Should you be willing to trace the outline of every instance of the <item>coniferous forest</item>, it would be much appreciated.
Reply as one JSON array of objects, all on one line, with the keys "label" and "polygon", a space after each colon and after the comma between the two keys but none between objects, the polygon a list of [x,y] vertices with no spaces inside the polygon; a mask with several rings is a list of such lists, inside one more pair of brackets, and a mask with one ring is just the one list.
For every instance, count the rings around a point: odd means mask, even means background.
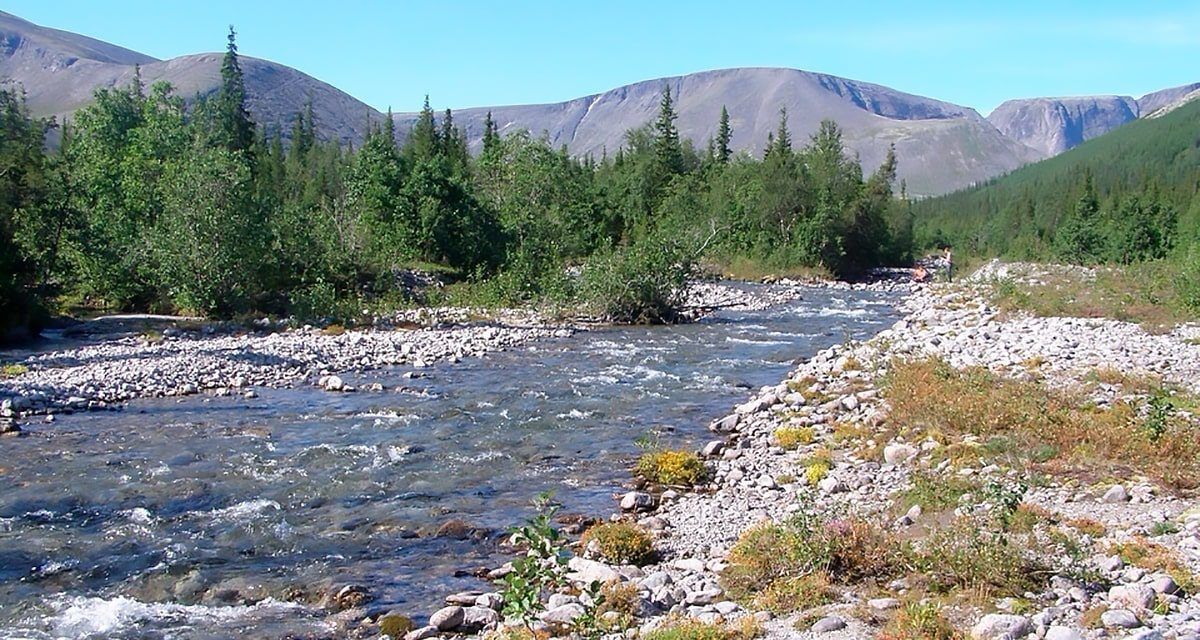
[{"label": "coniferous forest", "polygon": [[[671,93],[664,88],[658,119],[628,133],[625,146],[597,157],[575,157],[528,132],[500,136],[489,117],[481,151],[473,157],[451,111],[435,114],[428,101],[408,135],[399,136],[390,114],[357,148],[320,140],[311,108],[296,114],[291,123],[255,123],[249,114],[234,34],[231,28],[217,93],[186,100],[164,83],[98,90],[93,103],[62,124],[28,115],[19,87],[0,90],[0,191],[2,321],[8,327],[37,322],[50,311],[63,308],[196,313],[218,318],[258,312],[299,318],[350,317],[364,309],[408,304],[401,284],[406,269],[432,270],[457,283],[463,301],[494,305],[554,301],[620,321],[672,321],[681,285],[701,263],[782,272],[813,269],[838,275],[909,259],[912,223],[906,202],[893,196],[895,155],[870,175],[844,150],[838,126],[829,120],[802,146],[792,143],[785,112],[761,159],[730,149],[732,129],[724,111],[717,136],[700,148],[677,134]],[[60,145],[47,147],[47,137],[56,127]]]}]

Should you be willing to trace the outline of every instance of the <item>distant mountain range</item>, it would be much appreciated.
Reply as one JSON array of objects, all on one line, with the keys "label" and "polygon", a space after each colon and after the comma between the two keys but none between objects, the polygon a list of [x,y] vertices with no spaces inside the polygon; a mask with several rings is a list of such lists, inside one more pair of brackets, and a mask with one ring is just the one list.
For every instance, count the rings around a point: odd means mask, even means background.
[{"label": "distant mountain range", "polygon": [[[1007,101],[985,119],[973,109],[864,82],[793,69],[769,68],[736,68],[644,81],[561,103],[464,109],[453,114],[477,149],[488,110],[504,132],[526,129],[578,154],[614,153],[624,142],[625,133],[654,119],[664,83],[676,97],[679,132],[701,147],[714,135],[722,105],[730,111],[734,148],[757,154],[765,146],[767,135],[777,127],[780,108],[787,108],[789,126],[797,142],[814,132],[822,119],[834,119],[843,128],[847,148],[858,154],[867,172],[879,165],[890,143],[896,145],[900,174],[912,195],[934,195],[958,189],[1063,151],[1125,123],[1170,107],[1198,93],[1200,83],[1152,93],[1137,100],[1128,97],[1044,98]],[[0,78],[23,85],[32,112],[66,117],[89,102],[95,88],[128,84],[139,64],[144,82],[169,81],[184,98],[217,90],[222,53],[203,53],[162,60],[80,35],[42,27],[0,11]],[[319,131],[324,138],[356,143],[364,137],[368,122],[381,120],[383,114],[339,89],[284,65],[243,55],[250,111],[259,123],[286,132],[295,114],[311,99]],[[396,114],[399,135],[404,136],[416,114]],[[419,95],[423,87],[402,90]]]}]

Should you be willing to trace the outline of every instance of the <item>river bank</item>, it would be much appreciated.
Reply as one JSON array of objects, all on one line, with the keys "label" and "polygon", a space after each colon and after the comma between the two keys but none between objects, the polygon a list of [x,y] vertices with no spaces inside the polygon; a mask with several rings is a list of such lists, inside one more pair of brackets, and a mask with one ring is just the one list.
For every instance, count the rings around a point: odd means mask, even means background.
[{"label": "river bank", "polygon": [[[356,390],[342,381],[344,374],[398,366],[410,367],[415,373],[436,363],[456,362],[550,338],[563,338],[597,324],[550,317],[531,310],[511,309],[430,308],[409,310],[374,319],[367,328],[346,330],[338,326],[289,328],[266,320],[235,327],[192,321],[169,323],[160,318],[157,330],[129,332],[130,321],[114,323],[123,333],[114,335],[78,326],[73,333],[89,337],[87,341],[67,340],[61,347],[51,342],[31,353],[5,358],[7,364],[19,366],[20,373],[0,380],[0,395],[6,417],[23,417],[67,411],[110,409],[137,398],[185,396],[201,393],[217,396],[242,395],[253,398],[257,388],[279,388],[310,384],[341,393]],[[697,282],[688,293],[688,311],[695,320],[717,309],[762,310],[797,299],[810,284],[793,283],[748,289],[733,283]],[[378,385],[368,385],[359,391],[382,391]],[[829,282],[828,287],[852,287]]]},{"label": "river bank", "polygon": [[[621,496],[622,512],[612,519],[633,523],[652,536],[659,560],[639,567],[604,564],[602,555],[571,561],[576,581],[610,580],[637,594],[629,627],[644,635],[692,620],[719,626],[750,618],[768,637],[807,638],[1121,638],[1192,640],[1200,635],[1200,511],[1197,507],[1196,376],[1200,355],[1195,326],[1154,335],[1133,324],[1104,319],[1042,318],[1000,313],[986,302],[999,277],[994,270],[965,284],[918,287],[900,304],[906,317],[867,341],[847,343],[821,352],[711,425],[718,437],[703,447],[710,479],[695,489],[637,490]],[[542,616],[549,628],[585,614],[587,598],[560,594]],[[827,535],[838,556],[815,556],[802,540]],[[438,628],[425,627],[409,634],[410,640],[435,634]],[[433,619],[447,631],[452,610]],[[1024,267],[1019,278],[1037,277],[1038,267]],[[871,556],[871,572],[855,563]]]}]

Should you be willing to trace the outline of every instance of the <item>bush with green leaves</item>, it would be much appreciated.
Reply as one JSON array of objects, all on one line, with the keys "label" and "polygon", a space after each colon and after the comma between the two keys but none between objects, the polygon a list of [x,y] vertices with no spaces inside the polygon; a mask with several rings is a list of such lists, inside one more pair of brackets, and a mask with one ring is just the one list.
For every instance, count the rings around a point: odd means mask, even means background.
[{"label": "bush with green leaves", "polygon": [[584,264],[578,290],[581,306],[587,311],[613,322],[633,324],[647,324],[670,323],[679,320],[685,308],[688,281],[695,275],[695,258],[678,242],[665,239],[649,239],[593,256]]},{"label": "bush with green leaves", "polygon": [[522,555],[512,562],[513,570],[502,578],[504,605],[503,613],[510,619],[518,621],[530,629],[539,612],[546,610],[542,597],[543,593],[561,584],[564,580],[569,554],[562,532],[553,526],[553,519],[559,508],[552,503],[549,495],[543,494],[534,499],[533,505],[537,513],[524,524],[514,529],[510,539],[512,544],[524,549]]}]

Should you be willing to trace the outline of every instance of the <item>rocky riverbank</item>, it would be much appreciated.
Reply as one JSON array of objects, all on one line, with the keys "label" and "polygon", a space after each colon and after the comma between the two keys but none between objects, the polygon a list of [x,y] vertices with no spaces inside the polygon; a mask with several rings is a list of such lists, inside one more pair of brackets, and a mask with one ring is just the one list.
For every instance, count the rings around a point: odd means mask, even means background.
[{"label": "rocky riverbank", "polygon": [[[14,419],[58,412],[115,408],[135,398],[183,396],[201,393],[255,397],[255,387],[285,387],[310,383],[332,391],[355,391],[343,378],[345,374],[401,365],[417,370],[442,362],[454,362],[548,338],[564,338],[587,326],[522,309],[488,310],[444,307],[412,309],[366,320],[366,328],[344,329],[340,326],[291,328],[264,318],[248,325],[155,317],[113,317],[72,327],[69,346],[3,360],[21,372],[0,380],[1,433],[17,433]],[[800,298],[802,286],[778,286],[749,289],[726,283],[696,283],[688,295],[695,318],[718,308],[763,309]],[[365,385],[361,391],[382,391],[378,384]]]},{"label": "rocky riverbank", "polygon": [[[695,621],[719,626],[750,618],[769,638],[998,638],[1194,640],[1200,635],[1200,510],[1197,505],[1195,392],[1200,354],[1194,326],[1155,336],[1132,324],[1100,319],[1040,318],[1000,314],[986,303],[997,267],[986,276],[964,284],[915,288],[903,303],[907,317],[866,342],[846,344],[821,352],[776,386],[766,388],[710,427],[718,436],[699,452],[707,461],[709,479],[694,489],[646,487],[621,496],[618,520],[635,524],[653,536],[658,561],[638,567],[610,563],[591,545],[571,561],[571,578],[581,586],[592,580],[610,581],[637,595],[624,613],[606,612],[608,622],[624,621],[626,637]],[[957,429],[936,429],[899,389],[924,393],[900,379],[924,372],[962,397],[940,396],[954,423],[998,416],[1047,428],[1083,427],[1057,441],[1015,423],[957,424]],[[500,618],[495,594],[458,594],[409,640],[445,633],[472,633],[491,628]],[[589,596],[564,593],[553,597],[539,624],[550,631],[586,619]],[[788,554],[816,553],[803,540],[823,537],[842,554],[805,568]],[[1022,393],[1036,398],[1031,412],[1008,411],[1005,405],[1025,402]],[[1158,459],[1130,457],[1128,450],[1162,455]],[[1037,278],[1037,267],[1023,267],[1021,278]],[[868,555],[875,575],[860,575]],[[752,577],[763,578],[757,590],[746,591]]]}]

